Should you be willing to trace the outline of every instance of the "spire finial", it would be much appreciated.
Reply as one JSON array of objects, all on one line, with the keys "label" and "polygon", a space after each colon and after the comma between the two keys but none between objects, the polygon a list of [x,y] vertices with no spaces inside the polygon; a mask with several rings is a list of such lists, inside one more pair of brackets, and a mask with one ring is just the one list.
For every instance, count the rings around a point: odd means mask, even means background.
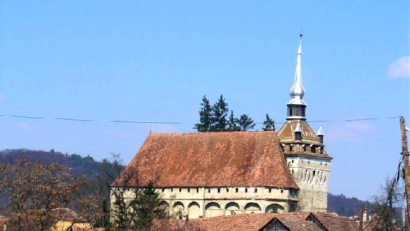
[{"label": "spire finial", "polygon": [[299,122],[298,121],[296,128],[295,127],[295,132],[302,132],[302,130]]},{"label": "spire finial", "polygon": [[290,90],[291,101],[287,104],[303,105],[307,105],[306,104],[302,99],[304,95],[305,90],[303,87],[302,83],[301,66],[301,61],[302,47],[301,49],[302,44],[301,43],[303,34],[304,33],[300,32],[300,44],[297,53],[297,64],[296,68],[294,84]]},{"label": "spire finial", "polygon": [[323,131],[322,124],[321,122],[318,132],[317,133],[318,137],[319,135],[324,136],[325,135]]}]

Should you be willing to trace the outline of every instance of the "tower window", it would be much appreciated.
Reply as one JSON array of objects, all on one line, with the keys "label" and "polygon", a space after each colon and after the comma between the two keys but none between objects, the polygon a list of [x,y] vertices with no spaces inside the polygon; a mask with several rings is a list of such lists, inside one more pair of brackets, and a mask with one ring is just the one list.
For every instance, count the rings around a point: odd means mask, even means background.
[{"label": "tower window", "polygon": [[311,152],[314,153],[315,153],[315,146],[312,146],[311,148]]},{"label": "tower window", "polygon": [[238,193],[238,188],[236,188],[236,193]]},{"label": "tower window", "polygon": [[218,188],[218,193],[220,193],[220,188]]},{"label": "tower window", "polygon": [[229,192],[229,188],[228,189],[227,187],[226,192]]},{"label": "tower window", "polygon": [[211,189],[208,189],[208,193],[211,193]]},{"label": "tower window", "polygon": [[256,187],[254,191],[256,194],[258,190],[257,189]]},{"label": "tower window", "polygon": [[164,190],[166,189],[162,188],[162,192],[166,191]]},{"label": "tower window", "polygon": [[196,188],[197,193],[199,193],[199,188]]},{"label": "tower window", "polygon": [[293,145],[289,145],[289,151],[292,152],[293,150]]},{"label": "tower window", "polygon": [[190,192],[190,188],[187,189],[188,193]]},{"label": "tower window", "polygon": [[246,189],[245,187],[245,193],[249,192],[248,191],[247,187]]},{"label": "tower window", "polygon": [[269,189],[269,193],[271,193],[272,189],[270,187]]},{"label": "tower window", "polygon": [[179,192],[183,191],[182,190],[182,188],[179,188]]},{"label": "tower window", "polygon": [[281,193],[283,193],[283,189],[282,188]]}]

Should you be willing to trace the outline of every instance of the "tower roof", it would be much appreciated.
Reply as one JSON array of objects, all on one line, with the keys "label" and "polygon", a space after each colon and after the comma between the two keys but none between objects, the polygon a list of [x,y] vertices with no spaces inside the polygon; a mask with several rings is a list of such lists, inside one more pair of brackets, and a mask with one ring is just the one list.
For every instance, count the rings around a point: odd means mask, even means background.
[{"label": "tower roof", "polygon": [[324,136],[325,135],[323,131],[322,125],[321,123],[317,133],[318,137],[320,135]]},{"label": "tower roof", "polygon": [[292,99],[289,101],[288,106],[289,104],[296,105],[306,105],[306,104],[303,100],[303,95],[304,97],[305,90],[302,84],[301,65],[302,43],[301,45],[301,43],[303,34],[301,32],[300,37],[300,44],[297,53],[297,63],[295,75],[294,83],[290,90],[290,95]]},{"label": "tower roof", "polygon": [[298,122],[294,131],[297,132],[302,132],[302,130],[299,122]]},{"label": "tower roof", "polygon": [[[319,138],[312,129],[306,121],[302,120],[287,120],[277,133],[279,139],[282,144],[295,144],[308,145],[313,145],[321,147],[324,147],[323,143],[321,143]],[[318,153],[304,152],[303,154],[314,156],[328,158],[332,158],[327,154],[326,150],[323,150],[323,153],[319,154]],[[295,133],[297,130],[299,126],[302,133],[302,140],[295,140]]]}]

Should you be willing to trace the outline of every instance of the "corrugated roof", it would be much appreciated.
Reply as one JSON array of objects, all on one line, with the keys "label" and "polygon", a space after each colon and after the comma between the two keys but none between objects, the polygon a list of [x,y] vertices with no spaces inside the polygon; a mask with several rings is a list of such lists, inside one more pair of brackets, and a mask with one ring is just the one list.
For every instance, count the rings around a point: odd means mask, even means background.
[{"label": "corrugated roof", "polygon": [[161,134],[150,134],[138,152],[128,165],[117,181],[113,185],[123,185],[130,173],[136,173],[126,185],[130,186],[144,186],[152,179],[157,187],[172,187],[221,186],[263,186],[293,188],[298,188],[287,166],[276,135],[274,132],[213,132],[207,133]]}]

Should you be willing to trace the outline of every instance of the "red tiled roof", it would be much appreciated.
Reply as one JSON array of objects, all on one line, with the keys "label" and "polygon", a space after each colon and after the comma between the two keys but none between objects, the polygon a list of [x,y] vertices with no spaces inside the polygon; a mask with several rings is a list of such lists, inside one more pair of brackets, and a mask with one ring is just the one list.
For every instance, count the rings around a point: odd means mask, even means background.
[{"label": "red tiled roof", "polygon": [[232,216],[224,216],[209,218],[195,219],[189,220],[189,222],[178,220],[168,220],[156,221],[154,224],[154,230],[163,227],[167,227],[171,230],[180,230],[184,228],[188,230],[219,231],[229,230],[244,231],[256,231],[261,229],[276,218],[291,231],[319,231],[320,229],[313,223],[305,220],[309,215],[311,213],[304,213],[282,213],[260,214],[244,214]]},{"label": "red tiled roof", "polygon": [[[136,155],[131,161],[121,175],[113,185],[125,185],[130,186],[145,185],[152,179],[157,187],[165,187],[186,186],[190,187],[203,186],[265,186],[291,188],[298,188],[287,166],[275,132],[216,132],[214,133],[157,134],[150,134]],[[126,183],[126,177],[133,172],[137,172],[138,177],[134,176],[130,182]]]},{"label": "red tiled roof", "polygon": [[330,213],[314,213],[312,214],[327,230],[332,231],[358,231],[359,229],[359,225],[355,220],[347,218],[347,217],[338,216],[334,214]]}]

